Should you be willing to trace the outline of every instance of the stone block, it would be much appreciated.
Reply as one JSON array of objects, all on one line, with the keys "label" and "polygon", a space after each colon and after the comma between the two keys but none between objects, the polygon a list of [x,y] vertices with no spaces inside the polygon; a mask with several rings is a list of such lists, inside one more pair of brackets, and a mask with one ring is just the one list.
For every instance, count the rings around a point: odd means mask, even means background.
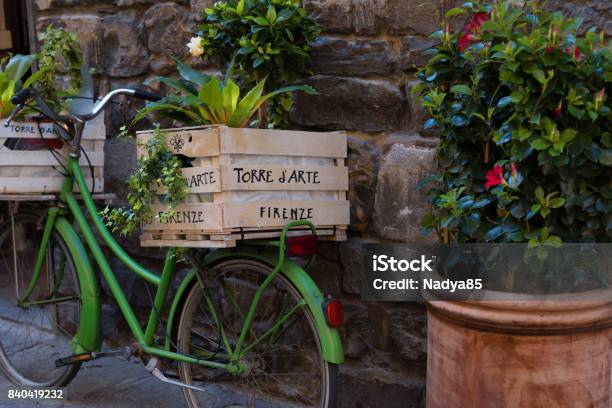
[{"label": "stone block", "polygon": [[372,348],[373,332],[368,319],[367,305],[358,301],[353,301],[346,299],[342,299],[344,315],[344,323],[341,329],[342,340],[344,349],[345,357],[352,360],[367,360],[368,351]]},{"label": "stone block", "polygon": [[35,10],[40,11],[45,11],[55,9],[62,7],[80,6],[84,6],[106,4],[112,4],[117,0],[34,0],[34,4]]},{"label": "stone block", "polygon": [[403,70],[415,70],[425,65],[429,59],[429,56],[425,55],[424,52],[435,44],[434,40],[419,36],[413,36],[409,35],[403,37],[401,41],[400,56],[400,68]]},{"label": "stone block", "polygon": [[377,175],[379,170],[381,153],[379,147],[375,141],[362,139],[352,136],[348,136],[348,154],[347,163],[349,174],[349,187],[348,198],[351,203],[350,229],[362,233],[366,233],[372,230],[372,219],[376,189]]},{"label": "stone block", "polygon": [[351,31],[352,27],[352,21],[350,13],[352,7],[350,1],[340,0],[304,0],[303,6],[309,14],[313,16],[321,27],[324,32],[331,33],[347,33]]},{"label": "stone block", "polygon": [[319,91],[319,95],[308,95],[299,92],[295,92],[295,103],[290,115],[292,122],[297,125],[305,127],[313,127],[332,130],[336,129],[353,130],[361,130],[367,132],[377,132],[400,127],[404,110],[404,98],[398,87],[391,82],[379,80],[368,80],[317,75],[305,81]]},{"label": "stone block", "polygon": [[340,244],[340,258],[343,268],[342,290],[346,293],[359,295],[361,292],[361,279],[362,257],[362,248],[365,244],[378,242],[377,240],[362,238],[353,238]]},{"label": "stone block", "polygon": [[427,346],[427,323],[424,309],[408,308],[409,309],[399,308],[394,308],[390,314],[390,335],[394,350],[405,360],[409,362],[413,362],[417,361],[426,362]]},{"label": "stone block", "polygon": [[361,76],[382,75],[394,72],[397,66],[397,58],[390,44],[383,40],[358,40],[354,41],[341,38],[322,36],[312,44],[312,68],[315,73],[348,76]]},{"label": "stone block", "polygon": [[329,295],[338,296],[341,290],[342,268],[339,262],[335,262],[319,257],[309,269],[308,272],[319,288],[324,295]]},{"label": "stone block", "polygon": [[112,77],[120,78],[136,76],[143,74],[148,70],[149,64],[149,52],[140,39],[137,28],[139,19],[135,10],[126,10],[102,18],[101,23],[104,29],[103,38],[101,44],[102,48],[100,51],[104,73]]},{"label": "stone block", "polygon": [[385,24],[390,34],[397,35],[413,34],[428,35],[437,29],[441,14],[438,1],[402,0],[387,0],[385,7]]},{"label": "stone block", "polygon": [[122,139],[116,138],[111,138],[106,141],[104,149],[105,155],[105,167],[104,171],[105,191],[111,193],[115,193],[122,203],[127,195],[127,182],[135,168],[136,164],[136,148],[135,144],[127,142]]},{"label": "stone block", "polygon": [[340,388],[338,405],[342,408],[378,408],[383,406],[387,408],[419,408],[424,405],[425,385],[424,379],[413,375],[404,375],[399,372],[392,371],[385,367],[374,366],[362,367],[355,367],[343,364],[340,368]]},{"label": "stone block", "polygon": [[414,146],[407,146],[397,143],[392,145],[388,152],[384,157],[379,171],[375,201],[374,227],[379,237],[385,239],[404,242],[423,242],[427,239],[421,235],[420,228],[421,218],[428,213],[429,206],[426,200],[426,191],[417,189],[417,185],[421,180],[434,172],[434,149]]},{"label": "stone block", "polygon": [[151,60],[150,67],[154,72],[166,74],[173,70],[176,64],[169,56],[175,56],[182,60],[186,60],[189,56],[187,44],[195,31],[195,25],[192,20],[189,10],[178,5],[172,2],[165,2],[156,4],[149,8],[144,14],[138,28],[142,40],[148,49],[151,55]]},{"label": "stone block", "polygon": [[383,32],[384,24],[385,5],[388,0],[352,0],[352,12],[351,14],[353,31],[359,35],[377,35]]}]

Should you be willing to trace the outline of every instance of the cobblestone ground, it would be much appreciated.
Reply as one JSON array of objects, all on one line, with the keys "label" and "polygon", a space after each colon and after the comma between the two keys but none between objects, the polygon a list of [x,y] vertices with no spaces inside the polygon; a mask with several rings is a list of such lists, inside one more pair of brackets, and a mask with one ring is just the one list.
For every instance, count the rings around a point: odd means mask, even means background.
[{"label": "cobblestone ground", "polygon": [[37,401],[33,400],[21,401],[8,398],[8,390],[20,388],[9,382],[0,372],[0,407],[21,408],[39,407],[44,408],[76,407],[99,408],[174,407],[185,407],[182,391],[178,387],[163,383],[151,376],[140,363],[132,362],[117,358],[106,358],[85,364],[71,384],[66,389],[66,398],[62,400],[50,401]]},{"label": "cobblestone ground", "polygon": [[[181,387],[161,382],[148,373],[141,362],[114,357],[95,360],[84,364],[73,381],[65,388],[65,398],[60,400],[24,400],[10,399],[7,392],[11,389],[22,389],[12,383],[0,371],[0,408],[49,408],[72,407],[95,408],[151,408],[155,407],[172,408],[186,406]],[[238,408],[248,406],[258,408],[296,408],[285,404],[279,404],[272,401],[260,401],[245,403],[243,397],[214,384],[204,386],[207,392],[201,396],[207,408]],[[0,312],[0,337],[7,334],[15,324],[3,319]]]}]

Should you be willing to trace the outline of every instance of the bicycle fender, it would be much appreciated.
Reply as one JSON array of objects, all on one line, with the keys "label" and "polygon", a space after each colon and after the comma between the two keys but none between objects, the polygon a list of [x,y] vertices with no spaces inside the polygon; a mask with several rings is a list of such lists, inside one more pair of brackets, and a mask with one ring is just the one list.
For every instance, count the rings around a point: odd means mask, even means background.
[{"label": "bicycle fender", "polygon": [[64,217],[58,216],[55,223],[55,229],[66,244],[74,262],[81,290],[81,299],[80,324],[76,334],[72,340],[72,346],[74,354],[78,354],[100,350],[102,342],[101,323],[101,306],[99,286],[87,253],[82,243],[70,222]]},{"label": "bicycle fender", "polygon": [[[324,316],[322,305],[325,298],[307,272],[291,260],[287,258],[282,268],[281,272],[296,288],[304,298],[314,318],[322,349],[324,361],[335,364],[341,364],[344,359],[342,343],[338,330],[329,327]],[[206,266],[231,258],[248,258],[260,261],[274,268],[278,260],[278,253],[274,250],[266,250],[244,247],[235,249],[220,249],[209,254],[206,258]],[[172,333],[173,323],[176,313],[181,307],[189,289],[195,282],[195,270],[191,270],[182,281],[174,297],[168,318],[167,327],[167,333]],[[169,339],[166,339],[166,349],[170,349]]]}]

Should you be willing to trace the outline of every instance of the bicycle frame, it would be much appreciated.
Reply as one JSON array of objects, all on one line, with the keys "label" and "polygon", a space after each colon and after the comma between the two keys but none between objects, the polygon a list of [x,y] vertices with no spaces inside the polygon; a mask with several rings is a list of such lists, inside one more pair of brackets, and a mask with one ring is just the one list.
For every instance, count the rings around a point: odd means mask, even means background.
[{"label": "bicycle frame", "polygon": [[[55,228],[65,241],[74,260],[81,288],[81,324],[72,342],[74,354],[101,350],[101,342],[99,289],[88,256],[76,232],[66,217],[70,216],[76,223],[127,323],[143,352],[147,354],[212,368],[222,368],[231,373],[239,373],[243,369],[241,359],[255,343],[270,335],[300,307],[309,307],[314,317],[325,360],[339,365],[343,360],[343,352],[338,332],[326,325],[321,307],[324,297],[304,270],[285,258],[285,236],[290,228],[300,225],[308,225],[315,234],[316,228],[309,222],[299,221],[289,223],[282,231],[279,241],[265,243],[268,247],[264,250],[260,247],[257,251],[233,250],[219,251],[207,257],[207,265],[229,257],[252,257],[270,265],[275,268],[258,289],[250,306],[239,338],[233,349],[225,337],[222,325],[217,325],[229,355],[229,361],[225,363],[197,358],[170,350],[168,337],[163,348],[154,345],[154,335],[158,325],[160,312],[164,309],[176,263],[176,256],[172,250],[168,250],[161,275],[152,273],[132,259],[115,240],[100,217],[80,167],[77,148],[68,158],[66,167],[71,174],[65,178],[59,197],[63,206],[52,206],[49,210],[32,278],[20,303],[24,307],[38,303],[28,301],[40,277],[51,233]],[[283,273],[305,297],[269,330],[246,347],[244,343],[260,298],[265,289],[278,273]],[[119,284],[73,192],[75,181],[87,212],[93,223],[95,229],[114,255],[133,272],[157,288],[148,321],[143,330]],[[179,287],[169,313],[167,333],[172,333],[171,328],[183,296],[187,293],[186,289],[197,283],[206,288],[205,283],[197,271],[192,270]],[[212,316],[216,318],[215,306],[209,301]],[[60,302],[62,299],[52,299],[45,302]]]}]

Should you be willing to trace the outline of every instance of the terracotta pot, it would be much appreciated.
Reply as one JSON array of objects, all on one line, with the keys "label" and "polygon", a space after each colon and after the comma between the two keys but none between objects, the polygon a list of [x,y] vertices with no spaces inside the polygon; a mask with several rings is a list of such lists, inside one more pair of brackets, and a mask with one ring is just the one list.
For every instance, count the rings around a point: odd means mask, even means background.
[{"label": "terracotta pot", "polygon": [[545,301],[512,300],[506,301],[466,302],[430,301],[428,307],[427,408],[468,407],[595,407],[612,408],[612,290],[593,292],[598,300],[588,301],[549,300]]}]

